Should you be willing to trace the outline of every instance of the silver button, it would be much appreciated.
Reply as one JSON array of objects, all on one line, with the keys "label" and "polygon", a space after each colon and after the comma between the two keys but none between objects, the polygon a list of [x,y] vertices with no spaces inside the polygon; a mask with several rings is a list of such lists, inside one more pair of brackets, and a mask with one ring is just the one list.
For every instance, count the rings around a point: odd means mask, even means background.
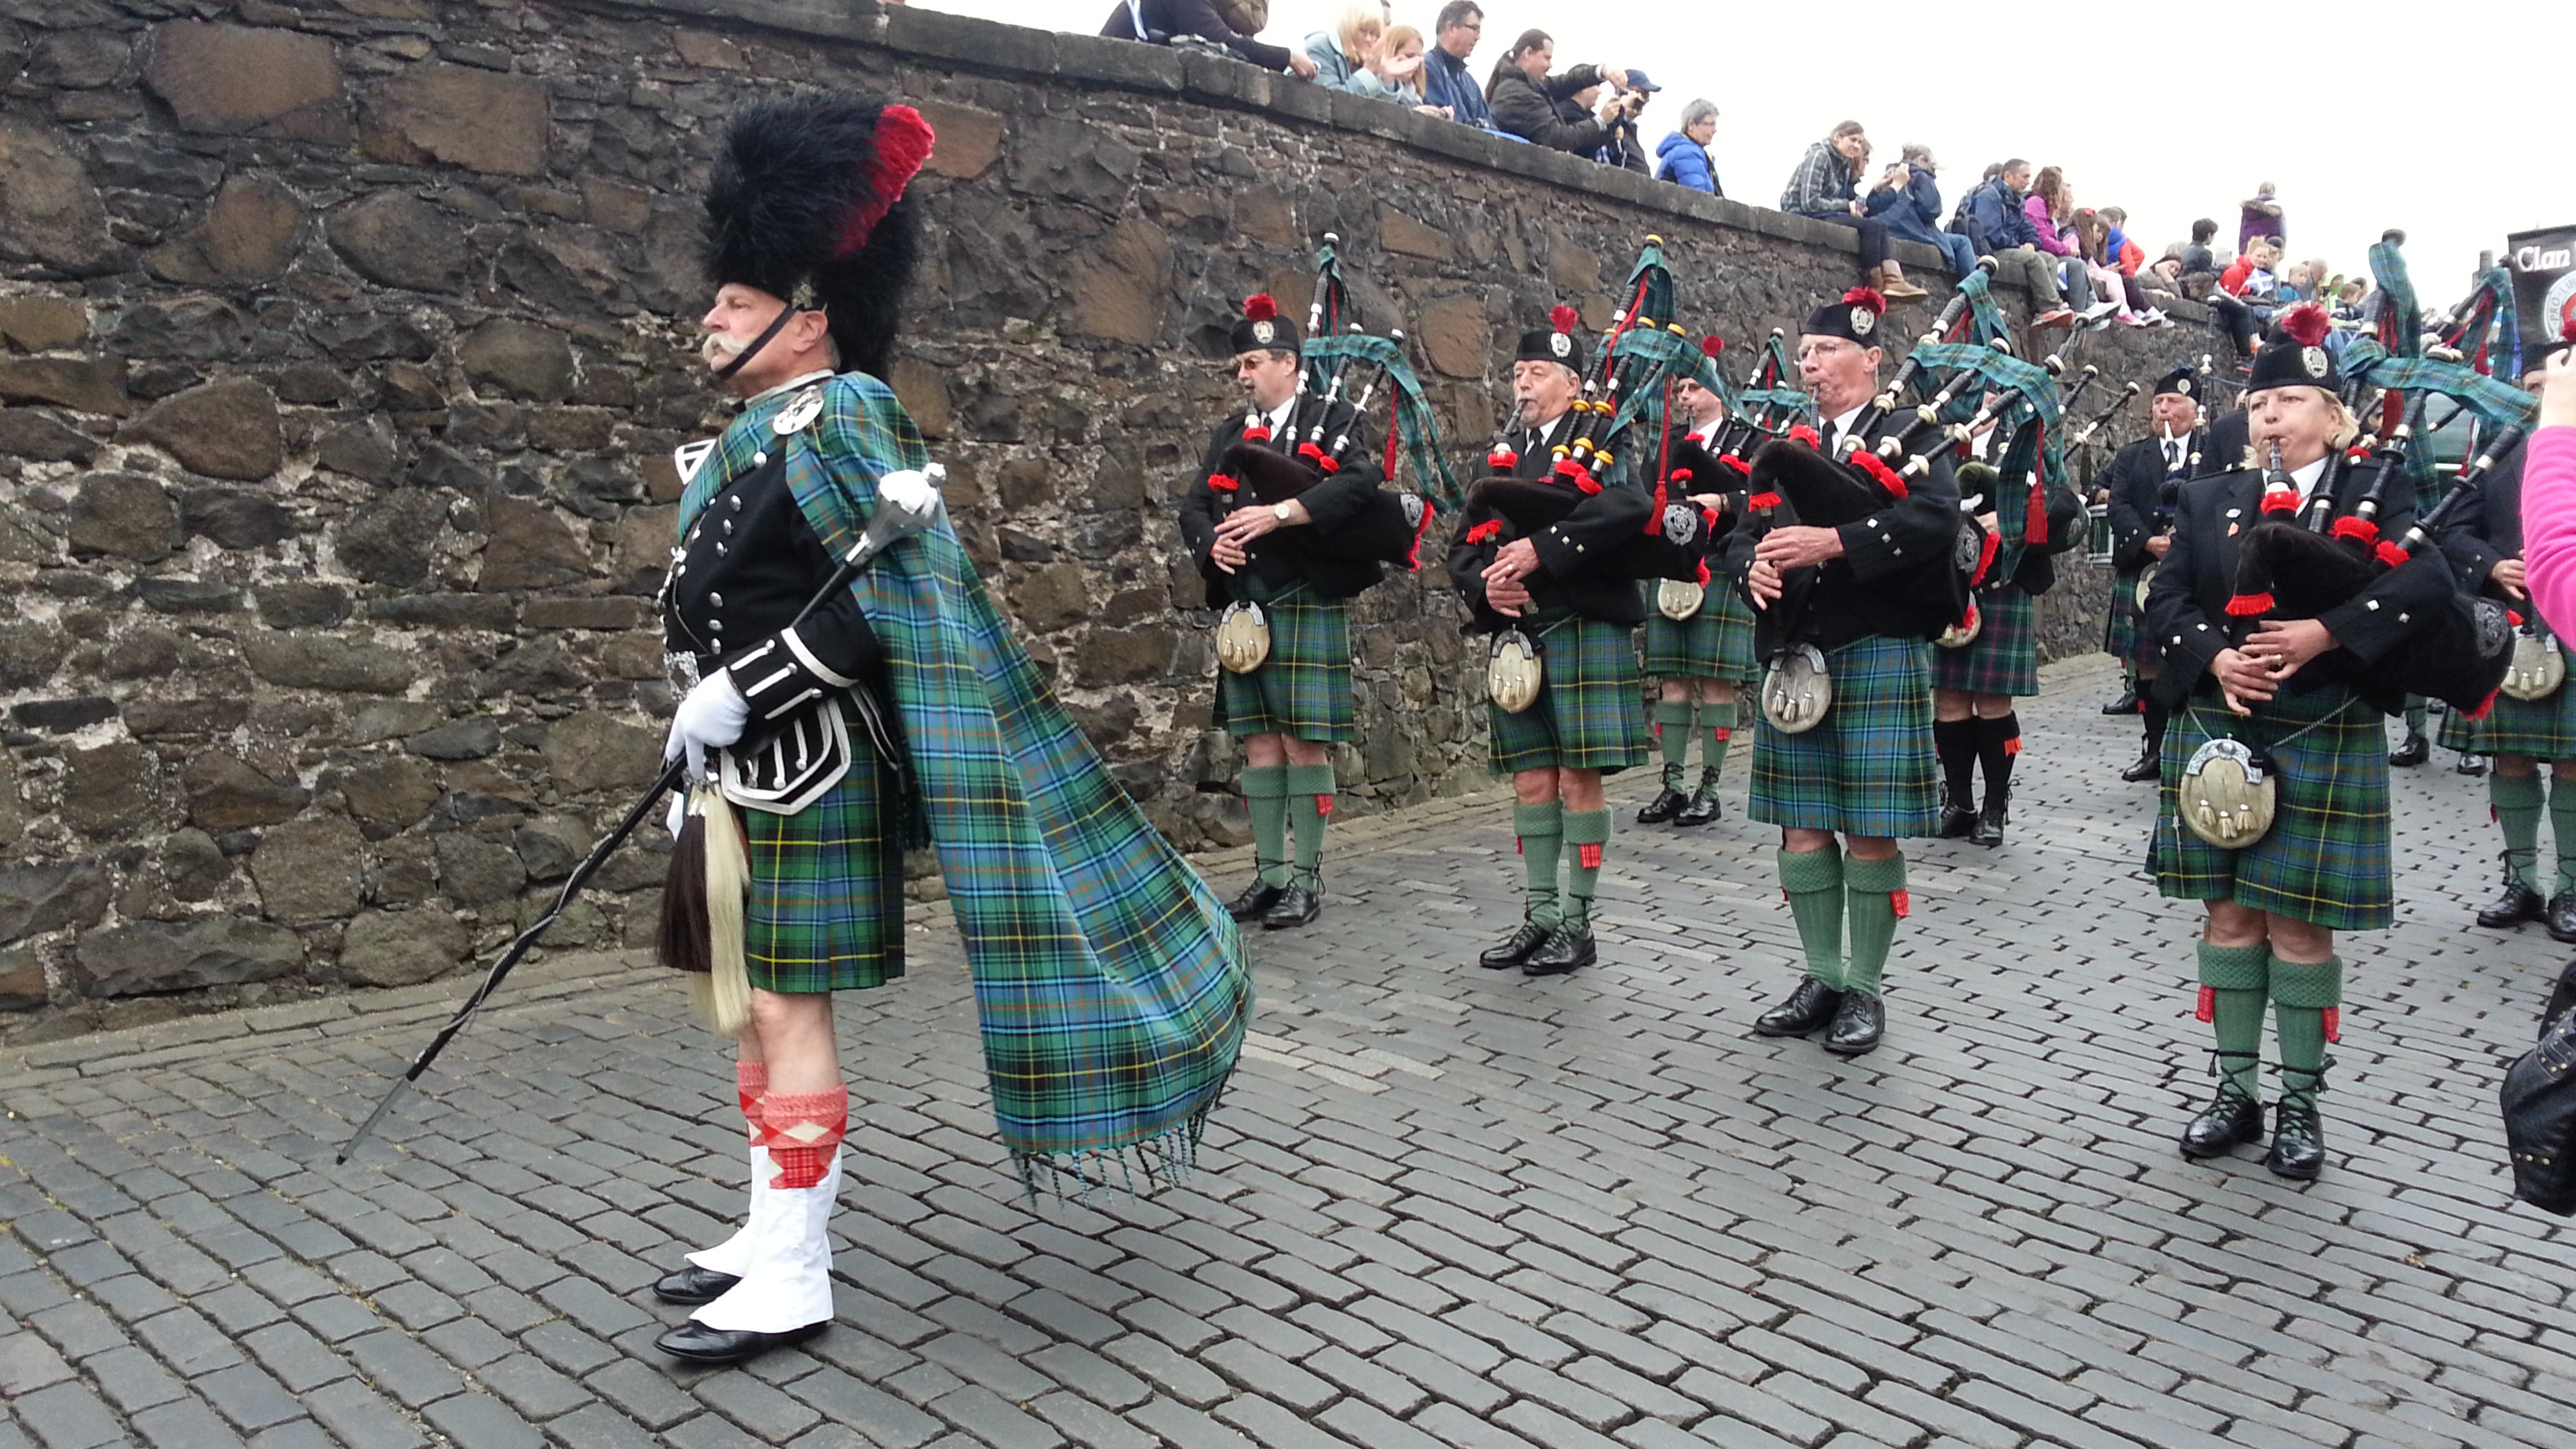
[{"label": "silver button", "polygon": [[724,607],[724,596],[719,592],[712,592],[709,596],[710,602],[714,607],[719,608]]},{"label": "silver button", "polygon": [[711,632],[720,633],[724,627],[723,622],[720,617],[716,618],[712,618],[709,622],[709,628]]},{"label": "silver button", "polygon": [[719,556],[723,556],[728,553],[727,545],[719,541],[714,547]]},{"label": "silver button", "polygon": [[741,511],[744,506],[742,499],[738,494],[728,496],[728,501],[732,509],[737,512]]},{"label": "silver button", "polygon": [[733,520],[726,519],[722,521],[722,532],[729,536],[734,530],[735,525]]},{"label": "silver button", "polygon": [[765,466],[769,456],[765,451],[756,451],[754,457],[755,466]]}]

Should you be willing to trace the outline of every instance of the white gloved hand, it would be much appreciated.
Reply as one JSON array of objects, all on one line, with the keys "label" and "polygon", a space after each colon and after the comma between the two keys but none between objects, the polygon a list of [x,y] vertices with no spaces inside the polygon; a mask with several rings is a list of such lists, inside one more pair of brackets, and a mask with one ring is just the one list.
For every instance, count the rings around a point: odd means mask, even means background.
[{"label": "white gloved hand", "polygon": [[934,463],[925,470],[906,470],[886,474],[879,479],[877,493],[882,501],[904,513],[915,514],[929,511],[939,500],[939,487],[945,476],[944,466]]},{"label": "white gloved hand", "polygon": [[683,786],[671,792],[664,819],[666,830],[676,841],[684,828],[687,812],[687,789]]},{"label": "white gloved hand", "polygon": [[689,775],[695,779],[706,779],[706,751],[731,745],[740,739],[748,720],[750,707],[726,671],[719,669],[702,679],[679,704],[666,739],[665,763],[686,756]]}]

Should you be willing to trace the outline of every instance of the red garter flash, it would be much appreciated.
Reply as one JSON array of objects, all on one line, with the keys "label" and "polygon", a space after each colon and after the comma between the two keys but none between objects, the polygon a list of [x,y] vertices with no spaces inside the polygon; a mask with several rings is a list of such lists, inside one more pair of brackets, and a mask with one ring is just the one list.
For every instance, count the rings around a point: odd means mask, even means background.
[{"label": "red garter flash", "polygon": [[2340,1012],[2338,1007],[2323,1008],[2323,1028],[2326,1039],[2333,1043],[2340,1043]]},{"label": "red garter flash", "polygon": [[2214,1022],[2216,988],[2208,985],[2199,986],[2195,1016],[2199,1022],[2206,1024]]},{"label": "red garter flash", "polygon": [[1335,797],[1331,794],[1319,794],[1315,797],[1318,816],[1328,817],[1333,814]]},{"label": "red garter flash", "polygon": [[1906,918],[1910,915],[1910,891],[1903,888],[1890,892],[1890,902],[1895,916],[1901,919]]},{"label": "red garter flash", "polygon": [[1602,863],[1603,847],[1597,843],[1584,843],[1578,845],[1578,859],[1581,869],[1599,869]]}]

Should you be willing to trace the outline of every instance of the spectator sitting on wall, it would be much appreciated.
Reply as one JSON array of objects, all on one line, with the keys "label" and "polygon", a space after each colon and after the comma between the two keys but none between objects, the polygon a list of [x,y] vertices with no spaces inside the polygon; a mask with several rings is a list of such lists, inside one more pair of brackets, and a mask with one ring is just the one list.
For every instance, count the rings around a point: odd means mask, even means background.
[{"label": "spectator sitting on wall", "polygon": [[2133,277],[2123,275],[2115,264],[2111,240],[2113,230],[2105,212],[2079,208],[2073,230],[2089,280],[2105,299],[2118,299],[2110,319],[2127,326],[2142,327],[2161,325],[2166,319],[2148,304],[2143,286]]},{"label": "spectator sitting on wall", "polygon": [[1424,113],[1444,118],[1450,116],[1447,107],[1428,105],[1419,86],[1425,66],[1425,41],[1422,32],[1409,25],[1398,24],[1387,29],[1366,69],[1356,75],[1352,87],[1355,92],[1401,103]]},{"label": "spectator sitting on wall", "polygon": [[2240,226],[2237,246],[2240,254],[2258,239],[2270,236],[2278,245],[2285,235],[2282,207],[2276,198],[2274,183],[2265,180],[2259,184],[2256,195],[2240,203]]},{"label": "spectator sitting on wall", "polygon": [[1304,79],[1314,79],[1318,71],[1314,62],[1303,53],[1262,43],[1235,29],[1211,0],[1123,0],[1112,12],[1100,33],[1105,37],[1139,40],[1166,45],[1178,36],[1194,36],[1269,71],[1290,71]]},{"label": "spectator sitting on wall", "polygon": [[1981,255],[1994,255],[1998,264],[1997,280],[2018,280],[2031,298],[2034,328],[2071,327],[2076,313],[2065,304],[2053,262],[2037,250],[2036,233],[2026,214],[2024,191],[2032,182],[2030,163],[2020,157],[2006,160],[1996,178],[1971,193],[1966,221],[1969,240]]},{"label": "spectator sitting on wall", "polygon": [[2261,331],[2275,311],[2277,285],[2271,269],[2279,264],[2280,248],[2271,238],[2258,238],[2220,276],[2218,289],[2207,299],[2234,340],[2240,370],[2248,370]]},{"label": "spectator sitting on wall", "polygon": [[2136,277],[2144,267],[2146,260],[2143,248],[2125,234],[2126,213],[2122,207],[2102,207],[2098,212],[2109,228],[2104,259],[2124,277]]},{"label": "spectator sitting on wall", "polygon": [[1474,82],[1466,64],[1480,40],[1483,12],[1472,0],[1448,0],[1439,13],[1435,28],[1436,47],[1426,54],[1421,87],[1427,105],[1445,109],[1452,119],[1490,131],[1495,130],[1482,89]]},{"label": "spectator sitting on wall", "polygon": [[2117,303],[2095,299],[2088,269],[2081,258],[2076,240],[2067,227],[2074,217],[2073,192],[2059,167],[2042,167],[2023,205],[2023,215],[2030,222],[2038,251],[2066,260],[2059,274],[2066,301],[2084,323],[2100,322],[2119,309]]},{"label": "spectator sitting on wall", "polygon": [[[1903,180],[1872,195],[1869,205],[1885,223],[1891,235],[1923,242],[1942,251],[1954,276],[1963,276],[1974,267],[1977,253],[1966,238],[1939,229],[1942,205],[1937,180],[1937,162],[1926,145],[1908,142],[1901,147]],[[1888,173],[1893,180],[1896,167]]]},{"label": "spectator sitting on wall", "polygon": [[1712,155],[1708,149],[1717,127],[1718,108],[1707,99],[1696,99],[1684,106],[1679,127],[1659,144],[1655,178],[1716,195],[1724,195],[1714,172]]},{"label": "spectator sitting on wall", "polygon": [[1632,119],[1643,104],[1642,95],[1615,89],[1595,111],[1584,111],[1580,120],[1566,120],[1556,103],[1609,79],[1624,88],[1626,73],[1583,63],[1552,77],[1553,40],[1544,30],[1526,30],[1496,64],[1486,84],[1485,99],[1497,129],[1544,147],[1590,157],[1609,143],[1614,118]]},{"label": "spectator sitting on wall", "polygon": [[2218,286],[2221,268],[2211,245],[2219,229],[2216,220],[2204,218],[2193,222],[2191,241],[2181,247],[2178,280],[2185,296],[2195,300],[2205,300]]},{"label": "spectator sitting on wall", "polygon": [[1863,127],[1855,120],[1839,122],[1824,139],[1810,145],[1783,193],[1778,207],[1785,212],[1851,228],[1859,233],[1862,281],[1893,301],[1916,301],[1928,294],[1905,281],[1899,265],[1886,257],[1888,225],[1871,211],[1856,189],[1871,149]]},{"label": "spectator sitting on wall", "polygon": [[[1647,101],[1636,98],[1633,105],[1601,109],[1605,91],[1619,90],[1606,80],[1555,100],[1558,118],[1574,125],[1597,113],[1608,115],[1610,138],[1592,157],[1599,163],[1650,175],[1652,171],[1633,116]],[[1641,71],[1629,71],[1628,97],[1648,97],[1658,89]]]},{"label": "spectator sitting on wall", "polygon": [[1321,86],[1367,94],[1374,83],[1367,70],[1380,48],[1385,29],[1382,6],[1372,0],[1346,7],[1334,32],[1317,31],[1305,38],[1304,53],[1318,68],[1314,78]]}]

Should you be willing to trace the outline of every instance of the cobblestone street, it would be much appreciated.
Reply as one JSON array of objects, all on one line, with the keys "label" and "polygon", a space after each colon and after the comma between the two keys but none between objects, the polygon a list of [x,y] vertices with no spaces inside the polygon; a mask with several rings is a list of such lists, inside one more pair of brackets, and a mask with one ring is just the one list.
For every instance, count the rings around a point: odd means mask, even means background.
[{"label": "cobblestone street", "polygon": [[[1023,1202],[994,1136],[967,989],[943,905],[918,916],[912,979],[839,1007],[853,1105],[836,1328],[739,1371],[683,1372],[653,1353],[651,1337],[679,1317],[644,1288],[737,1211],[742,1140],[727,1063],[666,975],[600,956],[532,965],[347,1167],[331,1155],[469,984],[463,981],[55,1043],[0,1062],[0,1449],[467,1446],[1307,1446],[1674,1449],[1694,1445],[2564,1445],[2576,1396],[2569,1233],[2511,1200],[2493,1094],[2565,953],[2539,931],[2480,933],[2468,919],[2497,883],[2484,786],[2435,763],[2397,776],[2399,926],[2345,941],[2351,985],[2326,1113],[2329,1169],[2304,1189],[2271,1178],[2253,1153],[2195,1166],[2172,1143],[2210,1083],[2189,980],[2196,908],[2160,900],[2139,869],[2152,790],[2118,783],[2137,725],[2095,712],[2116,685],[2098,658],[2048,670],[2004,848],[1911,842],[1913,908],[1891,962],[1887,1045],[1855,1063],[1749,1033],[1751,1018],[1795,981],[1796,938],[1773,881],[1774,832],[1742,820],[1744,751],[1730,762],[1724,821],[1693,833],[1630,824],[1652,772],[1616,780],[1598,968],[1542,982],[1471,965],[1517,915],[1517,872],[1501,793],[1335,826],[1326,916],[1302,933],[1261,935],[1257,1033],[1190,1186],[1152,1201]],[[1241,858],[1207,863],[1230,894]]]}]

